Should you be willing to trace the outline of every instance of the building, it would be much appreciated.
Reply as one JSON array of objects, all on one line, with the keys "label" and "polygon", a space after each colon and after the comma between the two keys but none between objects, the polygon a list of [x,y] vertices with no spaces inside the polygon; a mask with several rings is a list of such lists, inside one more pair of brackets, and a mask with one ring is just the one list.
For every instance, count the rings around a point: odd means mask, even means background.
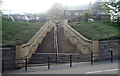
[{"label": "building", "polygon": [[88,7],[85,8],[81,10],[82,9],[77,9],[73,8],[73,9],[70,8],[66,9],[59,4],[54,4],[52,8],[47,12],[48,19],[55,19],[59,18],[66,19],[71,19],[77,17],[82,16],[85,9],[88,9]]}]

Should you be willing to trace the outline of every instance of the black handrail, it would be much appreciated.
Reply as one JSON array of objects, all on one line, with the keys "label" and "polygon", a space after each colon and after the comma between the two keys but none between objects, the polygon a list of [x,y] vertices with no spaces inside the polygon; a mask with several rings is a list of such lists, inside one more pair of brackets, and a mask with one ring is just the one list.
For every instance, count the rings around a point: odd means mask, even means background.
[{"label": "black handrail", "polygon": [[[70,65],[69,66],[72,67],[72,63],[75,59],[74,59],[74,56],[77,56],[78,57],[79,55],[72,55],[71,53],[70,55],[65,55],[65,54],[62,55],[67,56],[67,57],[62,57],[62,58],[60,57],[59,58],[61,58],[60,60],[62,60],[64,62],[64,60],[67,61],[68,64],[68,60]],[[91,52],[91,53],[89,53],[90,57],[89,58],[90,58],[90,63],[91,63],[91,65],[93,65],[94,61],[96,58],[99,58],[99,55],[98,56],[94,56],[94,54],[99,54],[99,52]],[[25,62],[20,62],[15,64],[24,64],[25,66],[22,67],[25,67],[25,71],[27,71],[28,70],[28,64],[30,64],[28,63],[28,59],[30,59],[30,58],[25,58],[25,59],[16,59],[16,60],[24,60]],[[48,59],[47,63],[48,63],[48,69],[50,69],[50,63],[52,63],[52,57],[49,56],[49,57],[42,57]],[[5,61],[15,61],[15,60],[2,60],[2,73],[4,73],[4,65],[5,65]],[[113,51],[109,51],[110,53],[108,54],[110,57],[109,56],[110,59],[112,64],[113,63]],[[81,59],[80,57],[77,59],[77,60],[80,60]],[[89,60],[88,57],[83,57],[83,58],[87,58]],[[43,64],[46,64],[46,63],[43,63]],[[69,59],[67,57],[69,57]],[[32,59],[35,60],[35,59]],[[58,59],[59,62],[59,59]],[[85,59],[82,59],[85,60]],[[88,54],[88,53],[87,53]],[[59,56],[59,55],[58,55]],[[54,57],[55,58],[55,57]],[[80,59],[79,58],[80,58]],[[65,59],[66,59],[66,60]],[[55,62],[55,61],[54,62]]]}]

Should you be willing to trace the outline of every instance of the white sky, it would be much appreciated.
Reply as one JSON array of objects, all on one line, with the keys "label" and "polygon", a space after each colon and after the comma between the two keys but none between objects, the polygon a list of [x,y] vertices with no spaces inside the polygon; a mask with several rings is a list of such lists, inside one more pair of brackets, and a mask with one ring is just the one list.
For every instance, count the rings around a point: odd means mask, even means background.
[{"label": "white sky", "polygon": [[63,5],[63,6],[67,6],[65,5],[70,6],[75,6],[85,4],[89,4],[90,2],[91,1],[93,3],[97,0],[6,0],[2,0],[3,2],[2,6],[3,5],[2,9],[3,7],[3,10],[12,10],[11,13],[17,13],[15,12],[22,13],[24,12],[29,13],[39,13],[47,11],[49,9],[50,9],[51,6],[55,3],[59,3]]}]

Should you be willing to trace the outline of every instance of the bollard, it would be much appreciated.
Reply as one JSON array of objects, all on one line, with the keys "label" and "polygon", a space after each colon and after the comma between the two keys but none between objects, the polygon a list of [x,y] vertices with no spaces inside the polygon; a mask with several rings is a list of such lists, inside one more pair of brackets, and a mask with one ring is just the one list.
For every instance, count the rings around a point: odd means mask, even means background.
[{"label": "bollard", "polygon": [[113,51],[111,51],[111,63],[113,63]]},{"label": "bollard", "polygon": [[72,67],[72,55],[70,55],[70,67]]},{"label": "bollard", "polygon": [[50,69],[50,57],[48,57],[48,69]]},{"label": "bollard", "polygon": [[91,65],[93,65],[93,52],[91,52]]},{"label": "bollard", "polygon": [[25,60],[25,71],[27,71],[27,65],[28,61],[27,63],[27,57]]},{"label": "bollard", "polygon": [[56,56],[55,62],[57,65],[58,58],[57,53]]},{"label": "bollard", "polygon": [[2,75],[4,72],[4,60],[2,60]]}]

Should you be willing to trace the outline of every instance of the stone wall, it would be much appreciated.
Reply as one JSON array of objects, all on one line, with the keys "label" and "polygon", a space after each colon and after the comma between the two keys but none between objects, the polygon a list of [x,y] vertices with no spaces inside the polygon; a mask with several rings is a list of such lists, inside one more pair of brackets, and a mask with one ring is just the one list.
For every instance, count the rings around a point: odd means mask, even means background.
[{"label": "stone wall", "polygon": [[[55,26],[55,23],[51,20],[50,20],[44,24],[36,33],[37,34],[33,34],[35,35],[26,43],[21,45],[22,44],[17,44],[16,47],[16,59],[30,58],[31,58],[32,54],[35,53],[36,49],[37,49],[39,44],[41,44],[43,40],[46,36],[49,31]],[[19,61],[16,61],[16,63],[19,63],[23,60]]]},{"label": "stone wall", "polygon": [[119,40],[107,40],[103,41],[99,41],[99,52],[104,52],[104,53],[108,52],[109,53],[108,51],[113,51],[113,54],[114,58],[118,58],[118,54],[119,52],[117,51],[120,51],[119,45],[118,45],[120,42]]},{"label": "stone wall", "polygon": [[78,32],[70,26],[69,27],[68,23],[66,19],[63,24],[64,32],[65,35],[71,42],[72,43],[76,45],[80,51],[80,52],[85,53],[89,53],[93,51],[94,52],[98,52],[99,49],[98,40],[90,40],[88,39],[84,36]]},{"label": "stone wall", "polygon": [[2,48],[0,46],[0,74],[2,74]]},{"label": "stone wall", "polygon": [[[13,47],[9,47],[11,48],[2,48],[2,60],[4,60],[4,64],[3,67],[4,65],[4,70],[7,70],[14,69],[15,63],[14,58],[15,60],[15,48]],[[11,60],[12,60],[12,61],[11,62]]]}]

